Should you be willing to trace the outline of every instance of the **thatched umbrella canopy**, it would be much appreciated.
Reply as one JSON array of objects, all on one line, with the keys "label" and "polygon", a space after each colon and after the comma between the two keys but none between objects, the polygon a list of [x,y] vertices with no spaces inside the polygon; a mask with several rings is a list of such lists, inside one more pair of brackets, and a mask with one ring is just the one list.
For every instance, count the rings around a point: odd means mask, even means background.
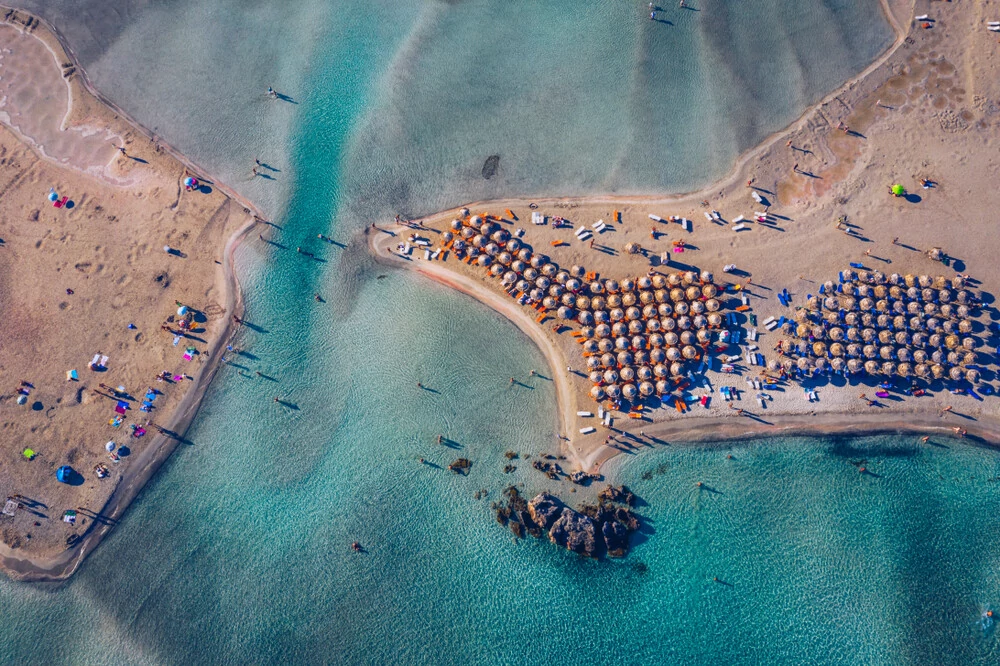
[{"label": "thatched umbrella canopy", "polygon": [[829,330],[828,334],[831,341],[839,341],[844,339],[844,330],[838,327],[834,327]]},{"label": "thatched umbrella canopy", "polygon": [[711,298],[705,302],[705,307],[707,311],[711,312],[715,312],[719,310],[721,306],[720,302],[717,299]]},{"label": "thatched umbrella canopy", "polygon": [[923,319],[919,316],[914,316],[909,320],[908,324],[911,329],[915,331],[919,331],[923,329]]},{"label": "thatched umbrella canopy", "polygon": [[610,338],[601,338],[598,342],[598,349],[602,354],[612,352],[614,349],[614,340]]},{"label": "thatched umbrella canopy", "polygon": [[878,353],[878,348],[874,345],[865,345],[863,348],[863,353],[864,357],[868,359],[872,359],[876,357]]},{"label": "thatched umbrella canopy", "polygon": [[594,385],[590,391],[590,395],[595,401],[599,401],[605,398],[605,389],[598,385]]},{"label": "thatched umbrella canopy", "polygon": [[640,276],[636,281],[636,285],[638,289],[645,290],[650,290],[653,286],[653,282],[650,276]]},{"label": "thatched umbrella canopy", "polygon": [[888,290],[886,286],[880,284],[874,287],[873,292],[876,299],[885,299],[888,294]]},{"label": "thatched umbrella canopy", "polygon": [[861,356],[862,352],[862,346],[856,343],[852,343],[847,345],[847,354],[852,357],[857,357]]},{"label": "thatched umbrella canopy", "polygon": [[[896,301],[891,304],[891,311],[897,314],[905,314],[907,311],[907,306],[901,301]],[[912,303],[909,305],[917,305]]]},{"label": "thatched umbrella canopy", "polygon": [[656,391],[657,395],[661,396],[666,394],[670,392],[669,383],[665,380],[661,379],[655,383]]},{"label": "thatched umbrella canopy", "polygon": [[973,384],[977,383],[980,379],[980,374],[978,370],[974,369],[967,369],[964,376],[967,381]]},{"label": "thatched umbrella canopy", "polygon": [[664,336],[658,333],[654,333],[649,336],[649,345],[654,348],[654,354],[655,352],[655,348],[661,348],[664,344]]},{"label": "thatched umbrella canopy", "polygon": [[679,286],[683,281],[680,274],[674,272],[667,275],[667,283],[672,287]]},{"label": "thatched umbrella canopy", "polygon": [[889,360],[894,358],[894,348],[889,345],[884,345],[879,350],[879,356],[884,360]]},{"label": "thatched umbrella canopy", "polygon": [[860,270],[858,273],[858,280],[866,284],[870,284],[872,281],[872,275],[870,271],[864,270]]},{"label": "thatched umbrella canopy", "polygon": [[665,341],[667,346],[674,347],[678,345],[680,340],[678,335],[676,332],[670,331],[665,334]]},{"label": "thatched umbrella canopy", "polygon": [[836,357],[830,360],[830,365],[833,370],[837,372],[842,372],[846,365],[844,358]]},{"label": "thatched umbrella canopy", "polygon": [[959,290],[956,294],[956,298],[957,302],[964,305],[972,302],[972,296],[969,291],[962,289],[964,290]]},{"label": "thatched umbrella canopy", "polygon": [[899,345],[905,345],[909,344],[909,335],[904,331],[899,331],[895,334],[894,339],[895,343]]},{"label": "thatched umbrella canopy", "polygon": [[688,301],[695,301],[701,297],[701,290],[698,286],[692,285],[685,290],[685,296]]},{"label": "thatched umbrella canopy", "polygon": [[832,312],[827,312],[823,318],[828,324],[832,325],[836,325],[840,323],[839,313],[831,311]]},{"label": "thatched umbrella canopy", "polygon": [[666,355],[665,351],[661,348],[653,348],[649,353],[651,361],[655,363],[663,363],[666,359]]},{"label": "thatched umbrella canopy", "polygon": [[670,298],[675,304],[684,300],[685,295],[682,289],[678,287],[675,287],[670,290],[669,294]]},{"label": "thatched umbrella canopy", "polygon": [[880,369],[883,374],[889,376],[895,374],[896,368],[896,364],[890,361],[887,361],[882,364]]},{"label": "thatched umbrella canopy", "polygon": [[682,356],[680,349],[675,346],[667,348],[666,353],[667,359],[671,362],[676,362],[681,360]]},{"label": "thatched umbrella canopy", "polygon": [[669,370],[667,366],[661,363],[657,363],[652,370],[656,378],[666,378],[669,374]]},{"label": "thatched umbrella canopy", "polygon": [[687,330],[691,328],[692,323],[690,317],[685,316],[677,317],[677,324],[679,329],[683,330]]},{"label": "thatched umbrella canopy", "polygon": [[826,355],[826,345],[822,342],[815,342],[812,346],[812,353],[818,357],[822,357]]},{"label": "thatched umbrella canopy", "polygon": [[621,394],[621,389],[619,385],[615,384],[610,385],[605,387],[605,390],[609,398],[614,399],[618,398]]},{"label": "thatched umbrella canopy", "polygon": [[666,303],[669,297],[668,292],[664,289],[657,289],[654,293],[654,299],[657,303],[662,304]]},{"label": "thatched umbrella canopy", "polygon": [[636,335],[640,334],[645,332],[645,322],[640,319],[636,319],[629,322],[628,329],[631,334]]},{"label": "thatched umbrella canopy", "polygon": [[924,363],[918,363],[913,370],[915,375],[922,378],[927,377],[930,373],[929,366]]},{"label": "thatched umbrella canopy", "polygon": [[946,291],[936,292],[930,288],[921,289],[921,300],[925,302],[932,302],[936,300],[942,303],[948,303],[950,300],[950,293]]},{"label": "thatched umbrella canopy", "polygon": [[625,316],[624,310],[620,308],[614,308],[609,311],[610,320],[614,322],[619,322],[623,320]]},{"label": "thatched umbrella canopy", "polygon": [[807,308],[811,310],[817,310],[820,308],[819,297],[813,296],[807,299]]},{"label": "thatched umbrella canopy", "polygon": [[830,355],[834,357],[838,357],[843,356],[844,352],[844,346],[838,342],[830,345],[829,351]]},{"label": "thatched umbrella canopy", "polygon": [[852,326],[847,329],[846,334],[847,340],[852,341],[857,341],[861,339],[861,332],[856,326]]},{"label": "thatched umbrella canopy", "polygon": [[940,313],[941,317],[945,318],[949,318],[953,317],[955,313],[955,309],[951,304],[945,304],[940,307]]},{"label": "thatched umbrella canopy", "polygon": [[636,295],[632,292],[623,292],[621,298],[623,305],[627,307],[634,306],[637,301]]},{"label": "thatched umbrella canopy", "polygon": [[611,334],[611,327],[606,323],[599,323],[595,328],[595,336],[601,339],[608,338]]},{"label": "thatched umbrella canopy", "polygon": [[957,367],[951,367],[948,374],[950,379],[954,381],[958,381],[962,379],[964,373],[961,367],[955,366]]},{"label": "thatched umbrella canopy", "polygon": [[959,346],[960,340],[957,335],[950,334],[945,337],[944,344],[947,349],[954,349]]},{"label": "thatched umbrella canopy", "polygon": [[661,330],[662,326],[660,320],[654,318],[650,318],[646,324],[647,331],[651,333],[655,333]]},{"label": "thatched umbrella canopy", "polygon": [[641,247],[638,243],[630,242],[625,245],[624,250],[627,254],[632,255],[640,253]]},{"label": "thatched umbrella canopy", "polygon": [[951,285],[955,290],[960,289],[964,287],[966,283],[965,277],[956,276],[951,279]]},{"label": "thatched umbrella canopy", "polygon": [[839,307],[847,311],[852,311],[857,309],[858,305],[857,299],[852,296],[846,295],[842,295],[839,299]]},{"label": "thatched umbrella canopy", "polygon": [[952,351],[947,354],[946,362],[947,360],[948,365],[957,365],[961,363],[964,354],[957,351]]},{"label": "thatched umbrella canopy", "polygon": [[926,362],[928,357],[926,352],[922,349],[918,349],[913,352],[913,359],[916,363],[920,364]]},{"label": "thatched umbrella canopy", "polygon": [[592,313],[588,311],[580,311],[577,317],[578,322],[583,325],[593,325],[594,321]]},{"label": "thatched umbrella canopy", "polygon": [[909,301],[917,301],[920,297],[920,290],[914,286],[908,287],[906,292],[905,299]]},{"label": "thatched umbrella canopy", "polygon": [[705,303],[699,300],[697,300],[690,303],[690,312],[693,314],[703,314],[706,310]]},{"label": "thatched umbrella canopy", "polygon": [[783,368],[786,372],[791,371],[794,366],[795,368],[795,361],[790,358],[786,357],[781,360],[781,364]]},{"label": "thatched umbrella canopy", "polygon": [[966,350],[970,351],[976,348],[977,342],[975,338],[969,337],[964,337],[961,342],[961,347]]},{"label": "thatched umbrella canopy", "polygon": [[961,365],[970,365],[976,363],[977,356],[975,352],[968,352],[963,355],[961,362]]},{"label": "thatched umbrella canopy", "polygon": [[793,334],[793,327],[792,322],[786,320],[786,321],[781,324],[779,328],[779,334],[789,335]]},{"label": "thatched umbrella canopy", "polygon": [[800,355],[805,356],[810,353],[811,347],[809,343],[805,340],[800,340],[796,345],[796,352]]},{"label": "thatched umbrella canopy", "polygon": [[808,370],[812,364],[810,358],[804,356],[799,358],[796,362],[798,369],[804,371]]},{"label": "thatched umbrella canopy", "polygon": [[[504,271],[504,266],[495,263],[489,267],[489,274],[493,277],[499,277]],[[477,264],[484,266],[489,263],[489,257],[483,255],[477,258]]]},{"label": "thatched umbrella canopy", "polygon": [[939,364],[944,363],[946,359],[946,353],[941,349],[935,349],[931,354],[931,362]]},{"label": "thatched umbrella canopy", "polygon": [[680,362],[672,362],[670,368],[671,376],[678,376],[682,373],[683,369],[683,364]]},{"label": "thatched umbrella canopy", "polygon": [[831,296],[829,296],[823,299],[823,307],[828,310],[832,310],[835,311],[839,309],[839,301]]},{"label": "thatched umbrella canopy", "polygon": [[705,332],[708,337],[711,338],[707,331],[701,331],[707,328],[708,322],[707,318],[703,315],[698,315],[693,318],[693,326],[701,332]]},{"label": "thatched umbrella canopy", "polygon": [[632,292],[636,290],[636,281],[631,278],[626,278],[621,281],[621,290],[624,292]]},{"label": "thatched umbrella canopy", "polygon": [[955,310],[955,314],[958,319],[967,319],[970,315],[970,308],[966,305],[959,305]]},{"label": "thatched umbrella canopy", "polygon": [[928,336],[925,332],[914,332],[911,338],[911,344],[916,347],[926,347]]},{"label": "thatched umbrella canopy", "polygon": [[888,301],[883,299],[876,301],[875,306],[876,311],[881,313],[888,312],[889,308]]},{"label": "thatched umbrella canopy", "polygon": [[814,366],[817,371],[823,371],[827,369],[827,359],[820,357],[822,358],[816,358],[814,362]]},{"label": "thatched umbrella canopy", "polygon": [[851,326],[857,326],[860,320],[859,315],[855,312],[848,312],[845,316],[844,321],[846,325]]},{"label": "thatched umbrella canopy", "polygon": [[691,345],[683,346],[682,355],[685,359],[690,360],[697,358],[698,354],[697,349]]},{"label": "thatched umbrella canopy", "polygon": [[[603,373],[598,370],[592,370],[589,375],[589,378],[592,383],[598,384],[603,382]],[[596,361],[599,366],[599,360],[595,359],[588,359],[588,367],[591,361]]]},{"label": "thatched umbrella canopy", "polygon": [[650,381],[644,381],[640,383],[638,388],[641,395],[644,396],[651,396],[655,391],[655,387]]},{"label": "thatched umbrella canopy", "polygon": [[891,286],[888,291],[889,297],[894,300],[899,300],[903,299],[905,295],[905,291],[901,287],[897,286]]},{"label": "thatched umbrella canopy", "polygon": [[542,299],[542,304],[544,308],[548,309],[552,309],[556,307],[558,302],[556,299],[550,296],[547,296]]},{"label": "thatched umbrella canopy", "polygon": [[859,302],[859,306],[860,310],[865,311],[870,311],[874,306],[874,302],[870,297],[865,297]]},{"label": "thatched umbrella canopy", "polygon": [[898,365],[896,369],[897,374],[901,377],[906,378],[912,375],[912,366],[908,363],[903,362]]},{"label": "thatched umbrella canopy", "polygon": [[804,309],[799,309],[794,312],[793,317],[794,320],[799,323],[804,323],[808,321],[809,315],[808,311]]},{"label": "thatched umbrella canopy", "polygon": [[941,379],[945,374],[945,370],[943,366],[939,364],[935,364],[931,366],[931,373],[934,379]]},{"label": "thatched umbrella canopy", "polygon": [[865,371],[869,374],[873,375],[879,373],[879,365],[875,360],[870,360],[865,362],[864,367]]},{"label": "thatched umbrella canopy", "polygon": [[682,301],[675,304],[675,315],[687,315],[690,310],[689,305],[685,302]]},{"label": "thatched umbrella canopy", "polygon": [[907,322],[905,316],[900,315],[893,318],[892,322],[892,326],[897,329],[905,329]]},{"label": "thatched umbrella canopy", "polygon": [[779,370],[780,365],[777,359],[773,359],[767,360],[767,369],[772,372],[775,372]]},{"label": "thatched umbrella canopy", "polygon": [[918,285],[922,288],[928,288],[932,285],[932,280],[929,276],[925,275],[920,275],[917,280]]},{"label": "thatched umbrella canopy", "polygon": [[890,324],[890,319],[888,315],[884,314],[881,314],[876,317],[876,327],[882,329],[887,328]]},{"label": "thatched umbrella canopy", "polygon": [[968,334],[972,332],[973,328],[972,322],[964,319],[959,322],[957,327],[958,331],[964,334]]},{"label": "thatched umbrella canopy", "polygon": [[656,289],[663,289],[667,285],[667,281],[665,276],[661,274],[657,273],[651,277],[653,287]]},{"label": "thatched umbrella canopy", "polygon": [[681,275],[683,284],[688,285],[695,284],[699,282],[699,278],[698,274],[692,271],[686,271]]},{"label": "thatched umbrella canopy", "polygon": [[622,367],[620,371],[621,381],[626,382],[631,382],[635,380],[636,376],[636,372],[634,368],[626,365],[627,366]]},{"label": "thatched umbrella canopy", "polygon": [[910,350],[904,348],[900,348],[896,350],[896,358],[901,362],[908,362],[912,360],[912,356]]},{"label": "thatched umbrella canopy", "polygon": [[618,365],[615,356],[611,353],[604,353],[601,358],[601,365],[605,368],[614,368]]},{"label": "thatched umbrella canopy", "polygon": [[866,312],[861,315],[861,320],[860,320],[862,328],[873,328],[876,324],[876,318],[871,314]]},{"label": "thatched umbrella canopy", "polygon": [[715,298],[719,292],[718,287],[715,285],[710,283],[708,284],[704,284],[701,289],[702,296],[707,299]]},{"label": "thatched umbrella canopy", "polygon": [[878,332],[878,339],[879,343],[885,345],[890,343],[893,339],[891,331],[884,329]]},{"label": "thatched umbrella canopy", "polygon": [[866,343],[870,343],[874,342],[877,338],[877,332],[872,328],[866,328],[861,331],[861,339]]},{"label": "thatched umbrella canopy", "polygon": [[717,328],[721,327],[722,323],[722,315],[716,312],[713,312],[707,316],[709,326],[713,328]]},{"label": "thatched umbrella canopy", "polygon": [[667,317],[673,314],[674,310],[673,306],[669,303],[662,303],[657,306],[657,310],[658,314],[662,317]]},{"label": "thatched umbrella canopy", "polygon": [[681,346],[693,345],[696,341],[695,336],[693,332],[689,330],[683,330],[680,335],[680,342]]},{"label": "thatched umbrella canopy", "polygon": [[627,320],[631,321],[636,320],[641,318],[641,310],[635,306],[631,306],[626,308],[625,312],[625,316]]},{"label": "thatched umbrella canopy", "polygon": [[847,368],[848,372],[852,373],[856,373],[861,370],[863,366],[860,360],[854,358],[847,360]]},{"label": "thatched umbrella canopy", "polygon": [[863,297],[871,297],[873,293],[872,289],[869,285],[865,284],[860,284],[856,287],[858,296]]}]

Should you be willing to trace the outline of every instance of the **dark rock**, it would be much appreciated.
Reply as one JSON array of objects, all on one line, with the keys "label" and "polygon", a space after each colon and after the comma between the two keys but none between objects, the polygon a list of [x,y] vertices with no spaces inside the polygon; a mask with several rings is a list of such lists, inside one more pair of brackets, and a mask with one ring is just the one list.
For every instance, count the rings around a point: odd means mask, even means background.
[{"label": "dark rock", "polygon": [[449,465],[447,468],[457,474],[468,475],[469,471],[471,468],[472,464],[470,460],[465,458],[459,458]]},{"label": "dark rock", "polygon": [[515,536],[519,538],[523,538],[525,533],[525,527],[521,522],[510,521],[510,527]]},{"label": "dark rock", "polygon": [[490,179],[496,174],[500,159],[500,155],[491,155],[486,160],[482,168],[482,175],[484,179]]},{"label": "dark rock", "polygon": [[598,496],[600,501],[605,502],[612,502],[623,503],[632,506],[635,501],[635,495],[625,486],[615,487],[610,485],[600,492]]},{"label": "dark rock", "polygon": [[597,526],[591,518],[566,507],[564,507],[559,517],[552,526],[549,532],[550,540],[554,543],[562,546],[574,552],[592,557],[596,557],[598,553]]},{"label": "dark rock", "polygon": [[624,525],[616,521],[607,521],[602,526],[602,532],[609,557],[623,557],[627,554],[629,546],[628,541],[628,531]]},{"label": "dark rock", "polygon": [[528,504],[528,512],[534,524],[544,530],[548,530],[558,518],[564,506],[562,502],[556,497],[548,493],[543,492],[533,498]]},{"label": "dark rock", "polygon": [[630,532],[635,531],[639,529],[639,522],[635,515],[630,512],[627,508],[619,508],[614,511],[614,516],[617,521],[622,523]]},{"label": "dark rock", "polygon": [[517,511],[517,516],[521,523],[523,523],[529,530],[533,528],[537,529],[538,527],[533,520],[527,510]]}]

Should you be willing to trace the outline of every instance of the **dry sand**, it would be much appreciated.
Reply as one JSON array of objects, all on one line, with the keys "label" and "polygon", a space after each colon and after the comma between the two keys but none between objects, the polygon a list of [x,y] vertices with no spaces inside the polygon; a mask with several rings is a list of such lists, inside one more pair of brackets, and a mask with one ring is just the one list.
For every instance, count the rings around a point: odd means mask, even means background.
[{"label": "dry sand", "polygon": [[[1000,118],[998,35],[986,30],[987,20],[1000,20],[1000,2],[954,3],[919,1],[883,3],[899,35],[892,48],[864,72],[806,112],[798,121],[741,158],[731,175],[701,191],[681,196],[510,199],[468,204],[473,213],[513,211],[519,219],[505,227],[525,230],[522,240],[564,267],[578,263],[606,278],[632,277],[691,266],[750,285],[751,305],[758,318],[789,313],[774,296],[786,287],[798,303],[853,262],[889,272],[953,276],[958,272],[973,275],[990,303],[1000,281],[993,213],[1000,204],[996,139]],[[899,399],[873,409],[857,396],[863,391],[873,392],[871,381],[813,381],[819,400],[807,403],[801,389],[792,383],[761,411],[746,380],[708,372],[713,387],[730,384],[742,390],[743,418],[716,396],[708,410],[696,405],[687,415],[659,408],[650,420],[616,419],[619,440],[632,444],[638,431],[664,438],[712,440],[804,432],[951,431],[952,427],[966,427],[971,436],[995,443],[996,399],[979,400],[942,391],[933,396]],[[576,418],[577,410],[597,411],[585,376],[565,373],[566,366],[585,371],[579,346],[568,332],[553,334],[550,320],[539,326],[533,310],[516,305],[482,269],[468,266],[447,254],[445,261],[424,261],[422,251],[401,259],[393,248],[414,230],[402,226],[382,225],[369,236],[376,255],[456,286],[454,276],[462,276],[462,289],[494,308],[499,296],[505,307],[496,308],[541,343],[553,371],[570,388],[558,391],[563,434],[570,438],[565,451],[583,469],[592,471],[628,445],[603,446],[609,431],[598,426],[596,418]],[[540,212],[588,226],[620,210],[622,223],[597,236],[594,249],[574,238],[571,230],[531,225],[529,203]],[[709,224],[702,212],[717,209],[727,221],[763,209],[751,197],[750,178],[756,190],[770,200],[775,222],[734,233],[732,224]],[[674,264],[667,270],[643,255],[627,255],[622,248],[633,241],[657,257],[680,238],[688,243],[684,254],[670,254]],[[457,208],[419,220],[432,232],[422,232],[438,246],[440,233],[457,214]],[[649,220],[648,214],[692,219],[693,231]],[[929,259],[923,251],[940,246],[952,259],[949,266]],[[886,190],[895,181],[904,184],[914,197],[894,199]],[[761,335],[760,350],[771,359],[778,334]],[[996,371],[994,342],[981,351],[982,365]],[[835,228],[835,220],[844,215],[858,233],[851,236]],[[925,12],[935,19],[928,30],[910,19]],[[732,262],[748,276],[724,276],[721,267]],[[990,305],[983,309],[982,322],[1000,317]],[[931,190],[920,187],[921,177],[937,183]],[[591,424],[598,432],[584,436],[578,430]],[[939,409],[951,405],[954,410],[939,418]],[[551,247],[557,239],[569,244]]]},{"label": "dry sand", "polygon": [[[0,291],[0,498],[19,495],[22,506],[14,517],[0,516],[0,562],[5,572],[16,578],[49,579],[69,576],[112,525],[184,433],[215,370],[221,344],[230,334],[233,313],[241,310],[230,259],[236,240],[255,220],[251,210],[212,182],[193,192],[182,187],[183,176],[195,167],[177,161],[167,146],[153,143],[144,131],[91,95],[83,75],[52,32],[24,13],[7,13],[0,30],[0,81],[7,103],[0,131]],[[142,413],[134,400],[122,427],[108,425],[116,402],[100,384],[124,388],[139,400],[149,386],[161,391],[152,413]],[[204,313],[204,322],[176,346],[160,325],[177,310],[177,300]],[[80,486],[58,483],[55,470],[69,464],[83,477]],[[133,438],[128,426],[150,421],[176,435],[166,437],[150,427],[145,437]],[[104,444],[112,440],[130,450],[120,463],[111,463]],[[106,372],[87,368],[92,356],[99,352],[110,357]],[[57,209],[46,199],[51,187],[73,204]],[[159,383],[154,377],[164,370],[191,378]],[[21,381],[30,385],[26,405],[16,404]],[[64,510],[79,510],[76,526],[62,522]],[[93,468],[106,463],[111,475],[98,480]],[[187,345],[200,352],[189,363],[181,358]],[[32,461],[21,454],[27,446],[38,453]],[[79,381],[68,381],[68,370],[77,370]],[[177,249],[179,255],[166,254],[165,244]],[[79,539],[71,549],[66,539]]]}]

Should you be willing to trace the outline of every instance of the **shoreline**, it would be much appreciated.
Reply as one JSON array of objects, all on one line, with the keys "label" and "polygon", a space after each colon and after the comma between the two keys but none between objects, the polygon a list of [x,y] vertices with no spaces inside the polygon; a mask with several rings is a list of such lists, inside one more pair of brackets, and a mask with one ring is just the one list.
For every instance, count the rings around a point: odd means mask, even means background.
[{"label": "shoreline", "polygon": [[[222,247],[220,286],[225,304],[225,325],[207,350],[208,360],[197,378],[195,385],[188,390],[169,418],[159,425],[173,435],[157,433],[127,469],[102,507],[73,546],[52,557],[18,557],[15,550],[0,543],[0,570],[13,580],[29,582],[55,582],[68,579],[119,521],[131,503],[177,447],[181,443],[219,369],[222,348],[231,341],[238,329],[232,317],[243,313],[243,294],[235,269],[235,251],[246,236],[263,219],[255,205],[220,181],[200,177],[206,172],[95,89],[77,57],[57,28],[43,18],[26,11],[0,5],[0,9],[13,12],[20,17],[29,17],[38,22],[29,32],[44,43],[43,37],[34,33],[40,29],[56,40],[75,69],[82,86],[96,101],[116,114],[122,122],[142,135],[203,181],[219,189],[225,197],[241,207],[250,219],[228,237]],[[40,159],[57,164],[48,157],[32,147]]]}]

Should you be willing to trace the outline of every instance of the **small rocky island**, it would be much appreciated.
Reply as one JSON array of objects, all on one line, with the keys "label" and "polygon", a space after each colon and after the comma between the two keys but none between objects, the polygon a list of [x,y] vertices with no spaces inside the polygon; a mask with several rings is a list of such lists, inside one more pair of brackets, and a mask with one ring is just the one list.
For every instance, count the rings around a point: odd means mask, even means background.
[{"label": "small rocky island", "polygon": [[583,505],[577,510],[567,506],[558,497],[546,492],[540,493],[529,501],[525,500],[513,485],[503,491],[503,500],[492,505],[499,523],[510,528],[517,537],[523,537],[525,533],[540,539],[545,532],[552,542],[579,554],[595,558],[605,556],[615,558],[624,557],[629,551],[629,535],[640,527],[638,518],[631,510],[636,498],[626,486],[615,487],[610,485],[599,493],[597,505]]}]

